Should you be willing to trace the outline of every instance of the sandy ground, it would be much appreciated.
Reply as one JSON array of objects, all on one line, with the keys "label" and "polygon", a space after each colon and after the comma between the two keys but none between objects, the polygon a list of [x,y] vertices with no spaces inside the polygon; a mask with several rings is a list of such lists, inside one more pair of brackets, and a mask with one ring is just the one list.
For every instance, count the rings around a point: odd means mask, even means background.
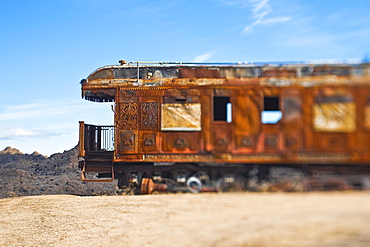
[{"label": "sandy ground", "polygon": [[229,193],[207,194],[178,194],[135,196],[108,196],[82,197],[67,195],[53,195],[0,199],[0,246],[199,246],[370,246],[370,192],[314,192],[310,193]]}]

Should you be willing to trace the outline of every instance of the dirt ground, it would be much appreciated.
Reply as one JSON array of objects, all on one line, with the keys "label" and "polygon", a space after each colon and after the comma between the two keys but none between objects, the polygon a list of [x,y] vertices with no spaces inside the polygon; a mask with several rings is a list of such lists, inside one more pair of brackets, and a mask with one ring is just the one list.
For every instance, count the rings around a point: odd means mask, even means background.
[{"label": "dirt ground", "polygon": [[83,197],[68,195],[51,195],[0,199],[0,246],[199,246],[370,246],[370,191],[365,192],[320,192],[298,193],[231,193],[197,194],[177,194],[134,196],[105,196]]}]

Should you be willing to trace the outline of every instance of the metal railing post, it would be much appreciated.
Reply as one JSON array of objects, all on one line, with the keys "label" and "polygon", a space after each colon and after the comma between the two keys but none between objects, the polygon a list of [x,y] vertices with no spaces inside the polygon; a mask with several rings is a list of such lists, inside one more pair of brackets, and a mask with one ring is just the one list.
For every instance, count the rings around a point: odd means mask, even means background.
[{"label": "metal railing post", "polygon": [[84,121],[80,121],[79,124],[79,155],[80,157],[84,157],[85,155],[85,126]]}]

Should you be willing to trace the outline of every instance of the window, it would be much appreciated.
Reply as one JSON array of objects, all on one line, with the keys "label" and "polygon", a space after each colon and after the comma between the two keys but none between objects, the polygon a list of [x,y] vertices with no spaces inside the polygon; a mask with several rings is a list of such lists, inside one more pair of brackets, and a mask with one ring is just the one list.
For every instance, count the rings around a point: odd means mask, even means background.
[{"label": "window", "polygon": [[233,122],[232,121],[232,105],[230,102],[230,98],[228,97],[214,97],[214,121],[225,121],[229,123]]},{"label": "window", "polygon": [[315,101],[313,108],[313,126],[315,131],[328,132],[352,132],[356,131],[356,109],[355,104],[351,95],[317,95]]},{"label": "window", "polygon": [[166,103],[162,105],[162,112],[161,131],[201,131],[201,107],[200,103],[182,103],[184,104],[176,103]]},{"label": "window", "polygon": [[282,117],[282,113],[280,109],[280,105],[279,101],[280,101],[278,96],[265,96],[264,99],[264,108],[261,114],[261,120],[263,124],[276,124]]}]

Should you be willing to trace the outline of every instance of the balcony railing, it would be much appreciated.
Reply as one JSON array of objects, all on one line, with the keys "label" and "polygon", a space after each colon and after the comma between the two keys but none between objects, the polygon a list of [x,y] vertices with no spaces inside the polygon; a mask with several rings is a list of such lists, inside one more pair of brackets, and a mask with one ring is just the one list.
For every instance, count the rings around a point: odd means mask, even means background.
[{"label": "balcony railing", "polygon": [[105,126],[85,124],[84,122],[80,122],[80,156],[84,156],[84,151],[114,151],[114,126]]}]

